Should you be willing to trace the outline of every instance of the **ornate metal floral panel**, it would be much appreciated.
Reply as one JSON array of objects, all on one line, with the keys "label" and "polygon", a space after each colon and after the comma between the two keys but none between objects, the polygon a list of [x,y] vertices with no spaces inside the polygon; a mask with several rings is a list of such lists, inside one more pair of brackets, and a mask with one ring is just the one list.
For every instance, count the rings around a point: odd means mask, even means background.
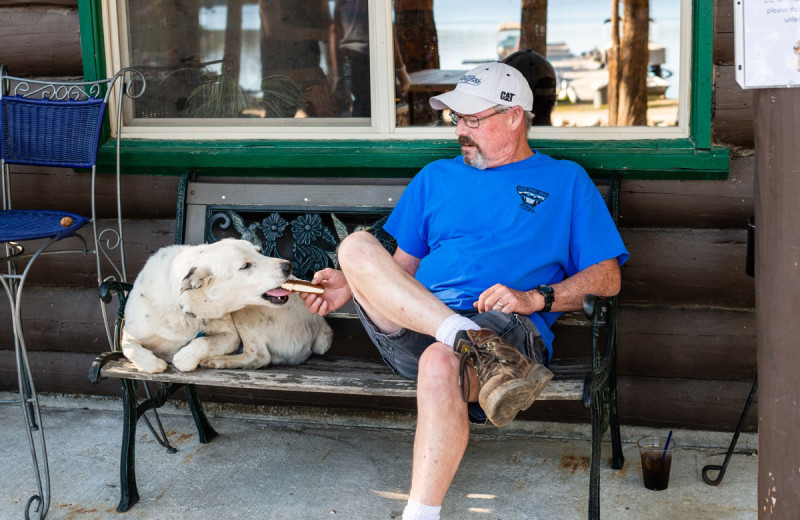
[{"label": "ornate metal floral panel", "polygon": [[230,236],[247,240],[258,246],[265,255],[290,260],[293,264],[295,277],[311,279],[316,271],[328,267],[338,268],[337,249],[344,238],[355,231],[366,231],[372,233],[390,253],[394,253],[396,246],[394,239],[382,228],[390,210],[369,212],[337,211],[313,213],[301,211],[248,211],[219,208],[210,208],[207,214],[205,241],[211,243]]}]

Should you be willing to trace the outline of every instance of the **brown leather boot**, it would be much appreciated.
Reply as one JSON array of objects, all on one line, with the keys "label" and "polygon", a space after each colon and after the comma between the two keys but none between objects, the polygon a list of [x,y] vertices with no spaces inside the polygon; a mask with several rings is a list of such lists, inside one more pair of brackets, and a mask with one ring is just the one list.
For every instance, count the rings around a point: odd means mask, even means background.
[{"label": "brown leather boot", "polygon": [[489,419],[496,427],[504,427],[521,411],[529,408],[553,376],[552,372],[542,365],[522,354],[514,347],[506,343],[493,331],[484,328],[479,330],[464,331],[458,334],[455,349],[461,356],[461,369],[459,381],[462,388],[462,395],[466,401],[469,394],[467,367],[471,365],[476,369],[481,388],[478,401]]}]

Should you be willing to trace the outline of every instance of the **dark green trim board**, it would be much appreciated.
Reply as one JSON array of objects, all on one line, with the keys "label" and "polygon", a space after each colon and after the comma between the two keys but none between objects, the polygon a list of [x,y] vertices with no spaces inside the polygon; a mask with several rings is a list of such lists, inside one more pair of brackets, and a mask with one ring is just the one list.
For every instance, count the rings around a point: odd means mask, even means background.
[{"label": "dark green trim board", "polygon": [[693,33],[691,85],[690,137],[697,149],[709,149],[711,145],[711,122],[713,79],[713,34],[714,0],[693,0]]},{"label": "dark green trim board", "polygon": [[78,0],[80,34],[84,80],[93,81],[106,77],[104,41],[102,27],[102,12],[100,0]]},{"label": "dark green trim board", "polygon": [[[319,177],[321,167],[333,177],[407,177],[435,159],[458,156],[460,149],[455,139],[435,141],[174,141],[128,140],[122,148],[121,160],[127,171],[143,174],[178,175],[187,169],[224,175],[305,176]],[[619,171],[623,178],[720,179],[727,177],[729,158],[728,149],[695,150],[685,139],[682,144],[671,140],[659,141],[617,141],[612,149],[607,142],[563,141],[531,142],[532,147],[557,158],[574,160],[590,171]],[[115,158],[113,143],[108,143],[101,149],[100,166],[102,171],[112,171]]]},{"label": "dark green trim board", "polygon": [[[316,140],[297,141],[277,139],[224,140],[217,141],[154,139],[126,139],[122,141],[121,160],[123,173],[178,175],[188,169],[226,174],[245,174],[261,176],[320,176],[320,168],[325,169],[325,175],[337,177],[407,177],[432,160],[455,156],[461,153],[454,137],[445,139],[411,140],[385,139],[377,141],[359,140]],[[557,158],[574,160],[595,174],[613,170],[620,171],[624,178],[689,179],[727,179],[730,160],[730,149],[712,145],[711,130],[713,75],[712,51],[714,2],[710,0],[692,0],[692,33],[693,37],[689,125],[689,137],[672,139],[600,140],[558,140],[538,139],[531,141],[531,146]],[[100,0],[78,0],[79,8],[84,75],[87,80],[106,76]],[[105,172],[113,169],[115,158],[113,143],[107,142],[100,150],[99,167]]]}]

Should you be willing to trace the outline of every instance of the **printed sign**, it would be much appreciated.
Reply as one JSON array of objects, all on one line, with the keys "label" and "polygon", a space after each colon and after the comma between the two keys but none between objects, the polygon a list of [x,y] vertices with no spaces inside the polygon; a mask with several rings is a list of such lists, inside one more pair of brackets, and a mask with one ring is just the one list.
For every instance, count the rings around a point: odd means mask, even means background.
[{"label": "printed sign", "polygon": [[736,77],[737,81],[742,88],[768,88],[800,86],[800,0],[734,0],[735,45]]}]

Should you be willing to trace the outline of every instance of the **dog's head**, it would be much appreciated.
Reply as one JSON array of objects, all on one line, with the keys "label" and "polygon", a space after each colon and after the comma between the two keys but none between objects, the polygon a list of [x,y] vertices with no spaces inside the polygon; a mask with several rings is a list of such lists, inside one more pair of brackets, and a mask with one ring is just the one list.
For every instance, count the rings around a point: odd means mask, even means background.
[{"label": "dog's head", "polygon": [[292,269],[291,262],[262,255],[256,246],[246,240],[226,239],[215,243],[190,247],[177,254],[173,261],[171,275],[173,285],[178,291],[178,302],[185,314],[204,319],[215,319],[251,305],[279,306],[286,303],[291,293],[279,287],[290,277]]}]

